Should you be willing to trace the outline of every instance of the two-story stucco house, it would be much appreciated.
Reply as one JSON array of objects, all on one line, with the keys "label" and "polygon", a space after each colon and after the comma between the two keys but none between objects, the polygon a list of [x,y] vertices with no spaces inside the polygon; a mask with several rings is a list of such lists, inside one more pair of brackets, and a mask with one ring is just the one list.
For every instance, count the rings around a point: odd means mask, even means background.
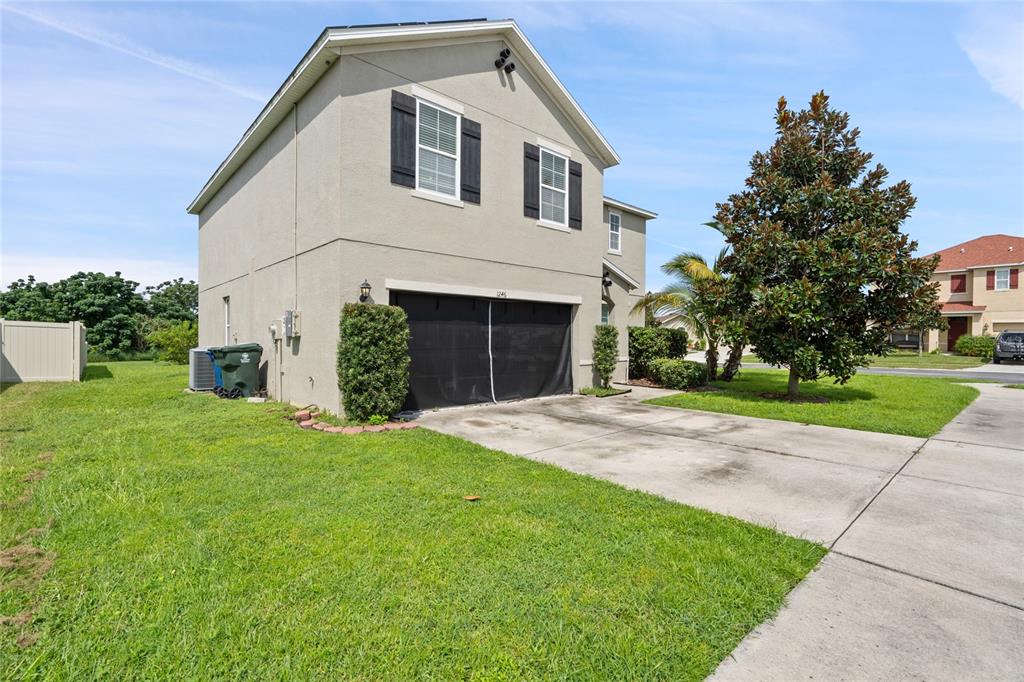
[{"label": "two-story stucco house", "polygon": [[412,337],[409,408],[424,408],[563,393],[594,382],[591,354],[593,327],[604,321],[620,329],[619,381],[626,377],[629,312],[644,289],[646,221],[656,214],[603,196],[603,172],[620,158],[511,19],[328,28],[319,37],[187,209],[199,217],[200,345],[255,342],[263,345],[267,388],[276,399],[342,411],[335,367],[341,305],[357,300],[401,306],[408,312]]},{"label": "two-story stucco house", "polygon": [[1024,237],[996,234],[981,237],[938,251],[940,262],[932,279],[940,284],[939,298],[942,305],[942,315],[949,321],[948,331],[930,330],[922,341],[925,350],[953,351],[958,338],[963,335],[992,335],[1008,329],[1024,330],[1024,289],[1020,288],[1019,273],[1024,264]]}]

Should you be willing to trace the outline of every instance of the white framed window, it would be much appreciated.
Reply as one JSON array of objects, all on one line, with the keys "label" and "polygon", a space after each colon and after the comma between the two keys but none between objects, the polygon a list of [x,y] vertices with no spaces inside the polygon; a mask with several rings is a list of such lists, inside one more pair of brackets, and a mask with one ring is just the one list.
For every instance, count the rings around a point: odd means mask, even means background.
[{"label": "white framed window", "polygon": [[224,344],[228,345],[232,343],[231,338],[231,312],[230,297],[226,295],[223,299],[224,321]]},{"label": "white framed window", "polygon": [[458,196],[460,165],[459,161],[461,120],[459,115],[417,99],[417,130],[416,187],[420,190],[454,198]]},{"label": "white framed window", "polygon": [[995,270],[995,290],[1009,290],[1010,280],[1010,270],[1006,268]]},{"label": "white framed window", "polygon": [[567,167],[568,161],[566,157],[543,148],[540,148],[540,190],[541,220],[565,226],[567,222]]},{"label": "white framed window", "polygon": [[610,253],[621,254],[621,217],[618,213],[609,212],[608,220],[609,226],[609,244],[608,249]]},{"label": "white framed window", "polygon": [[601,324],[610,324],[610,306],[607,302],[602,302],[601,307]]}]

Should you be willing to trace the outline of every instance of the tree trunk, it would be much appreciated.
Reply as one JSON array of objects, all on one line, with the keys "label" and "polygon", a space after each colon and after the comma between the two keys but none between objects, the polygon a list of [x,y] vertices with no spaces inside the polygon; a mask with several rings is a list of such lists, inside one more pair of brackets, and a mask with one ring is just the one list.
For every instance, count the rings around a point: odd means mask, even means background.
[{"label": "tree trunk", "polygon": [[705,353],[708,378],[709,381],[715,381],[717,377],[718,363],[718,347],[717,342],[712,342],[712,340],[708,338],[708,346]]},{"label": "tree trunk", "polygon": [[923,348],[923,330],[919,330],[918,347],[918,356],[922,356]]},{"label": "tree trunk", "polygon": [[789,371],[787,397],[794,400],[798,395],[799,389],[799,375],[797,369],[790,365]]},{"label": "tree trunk", "polygon": [[729,353],[721,375],[721,380],[728,382],[736,375],[740,367],[743,349],[745,344],[741,341],[735,341],[730,346]]}]

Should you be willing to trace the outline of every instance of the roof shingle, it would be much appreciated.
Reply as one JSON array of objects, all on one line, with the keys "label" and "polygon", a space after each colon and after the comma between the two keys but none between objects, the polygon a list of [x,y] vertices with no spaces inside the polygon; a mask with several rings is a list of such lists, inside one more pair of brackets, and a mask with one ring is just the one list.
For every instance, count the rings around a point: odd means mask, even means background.
[{"label": "roof shingle", "polygon": [[1024,262],[1024,237],[1000,234],[979,237],[936,252],[941,259],[936,271],[960,270],[993,265],[1017,264]]}]

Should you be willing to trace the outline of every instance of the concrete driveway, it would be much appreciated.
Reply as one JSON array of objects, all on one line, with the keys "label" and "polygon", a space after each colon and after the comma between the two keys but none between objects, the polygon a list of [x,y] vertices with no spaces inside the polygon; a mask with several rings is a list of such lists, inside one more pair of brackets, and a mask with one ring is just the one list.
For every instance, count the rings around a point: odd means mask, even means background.
[{"label": "concrete driveway", "polygon": [[935,438],[922,439],[644,405],[639,400],[665,392],[636,388],[631,395],[601,399],[572,396],[441,411],[422,415],[423,425],[503,450],[818,541],[833,550],[793,594],[776,619],[757,628],[719,668],[714,677],[725,680],[868,679],[1020,679],[1024,664],[1024,414],[1024,401],[1015,389],[979,384],[982,395]]}]

